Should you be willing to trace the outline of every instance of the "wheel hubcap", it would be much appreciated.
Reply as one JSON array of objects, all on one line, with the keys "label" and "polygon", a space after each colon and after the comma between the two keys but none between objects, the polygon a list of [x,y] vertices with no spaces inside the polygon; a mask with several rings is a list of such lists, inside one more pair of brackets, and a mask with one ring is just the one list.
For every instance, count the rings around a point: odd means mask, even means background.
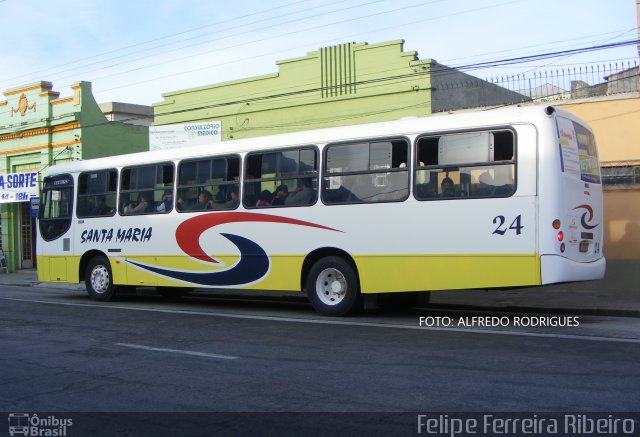
[{"label": "wheel hubcap", "polygon": [[92,271],[91,276],[91,285],[95,292],[101,294],[107,291],[108,287],[109,289],[110,279],[109,272],[105,266],[100,265],[95,267]]},{"label": "wheel hubcap", "polygon": [[347,282],[343,274],[338,270],[333,268],[329,268],[322,271],[318,276],[316,283],[316,293],[322,302],[327,305],[337,305],[344,299],[347,289]]}]

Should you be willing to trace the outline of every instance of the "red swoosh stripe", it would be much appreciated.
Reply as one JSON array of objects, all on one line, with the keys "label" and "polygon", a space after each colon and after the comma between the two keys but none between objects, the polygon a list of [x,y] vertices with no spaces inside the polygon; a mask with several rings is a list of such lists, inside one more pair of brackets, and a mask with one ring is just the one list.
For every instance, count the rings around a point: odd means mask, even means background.
[{"label": "red swoosh stripe", "polygon": [[223,212],[200,215],[189,219],[180,224],[176,230],[176,240],[180,248],[187,254],[192,257],[206,262],[219,263],[205,253],[200,245],[199,240],[202,233],[211,228],[223,224],[245,222],[255,222],[278,223],[298,225],[339,232],[338,230],[317,224],[301,220],[259,213],[233,212]]}]

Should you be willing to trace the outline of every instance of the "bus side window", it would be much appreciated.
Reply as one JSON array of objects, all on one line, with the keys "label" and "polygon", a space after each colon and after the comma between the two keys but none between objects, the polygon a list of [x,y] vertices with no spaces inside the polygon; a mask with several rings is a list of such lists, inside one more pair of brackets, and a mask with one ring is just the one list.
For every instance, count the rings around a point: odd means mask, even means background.
[{"label": "bus side window", "polygon": [[306,146],[276,151],[251,153],[247,155],[246,160],[244,186],[242,203],[245,208],[261,208],[291,206],[309,206],[315,204],[317,200],[317,149],[313,146]]},{"label": "bus side window", "polygon": [[[511,196],[515,191],[515,134],[510,130],[468,132],[431,137],[419,137],[416,143],[416,168],[414,176],[414,197],[419,200],[442,199],[474,197],[478,198]],[[445,176],[451,179],[453,187],[447,189],[444,195],[441,184]],[[436,188],[439,194],[434,195]]]},{"label": "bus side window", "polygon": [[350,143],[330,144],[326,150],[326,155],[322,199],[325,204],[358,203],[404,201],[408,195],[409,174],[407,164],[409,145],[405,139],[392,139],[390,140],[362,141]]},{"label": "bus side window", "polygon": [[192,212],[211,209],[216,210],[224,210],[235,209],[238,203],[233,201],[233,193],[236,189],[240,170],[240,158],[234,154],[233,156],[195,159],[181,162],[178,168],[178,172],[176,209],[180,212]]},{"label": "bus side window", "polygon": [[112,169],[81,173],[78,179],[78,202],[76,210],[76,215],[80,218],[113,216],[116,210],[117,170]]}]

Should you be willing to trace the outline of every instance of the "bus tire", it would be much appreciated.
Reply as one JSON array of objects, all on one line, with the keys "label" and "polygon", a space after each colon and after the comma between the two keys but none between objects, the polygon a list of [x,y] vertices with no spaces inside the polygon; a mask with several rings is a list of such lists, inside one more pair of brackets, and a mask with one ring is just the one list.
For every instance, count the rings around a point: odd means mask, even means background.
[{"label": "bus tire", "polygon": [[344,258],[336,256],[328,256],[315,262],[309,271],[306,281],[307,297],[314,308],[319,314],[330,316],[344,316],[362,308],[362,299],[356,274],[354,268]]},{"label": "bus tire", "polygon": [[101,256],[96,256],[89,261],[85,273],[85,283],[88,294],[93,299],[99,301],[112,301],[116,296],[116,287],[113,282],[112,272],[108,258]]}]

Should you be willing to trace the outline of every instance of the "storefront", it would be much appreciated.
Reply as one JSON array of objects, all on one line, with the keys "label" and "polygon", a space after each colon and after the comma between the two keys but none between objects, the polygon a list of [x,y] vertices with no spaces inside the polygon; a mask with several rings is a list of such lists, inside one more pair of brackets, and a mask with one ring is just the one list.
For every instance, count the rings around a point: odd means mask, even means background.
[{"label": "storefront", "polygon": [[48,166],[80,159],[94,158],[148,150],[148,127],[107,120],[93,97],[90,82],[78,82],[71,86],[72,95],[60,99],[60,93],[52,90],[51,82],[42,81],[35,83],[4,90],[4,100],[0,99],[0,188],[1,236],[0,245],[5,255],[9,272],[21,269],[36,267],[36,235],[35,218],[38,202],[38,191],[42,173]]}]

